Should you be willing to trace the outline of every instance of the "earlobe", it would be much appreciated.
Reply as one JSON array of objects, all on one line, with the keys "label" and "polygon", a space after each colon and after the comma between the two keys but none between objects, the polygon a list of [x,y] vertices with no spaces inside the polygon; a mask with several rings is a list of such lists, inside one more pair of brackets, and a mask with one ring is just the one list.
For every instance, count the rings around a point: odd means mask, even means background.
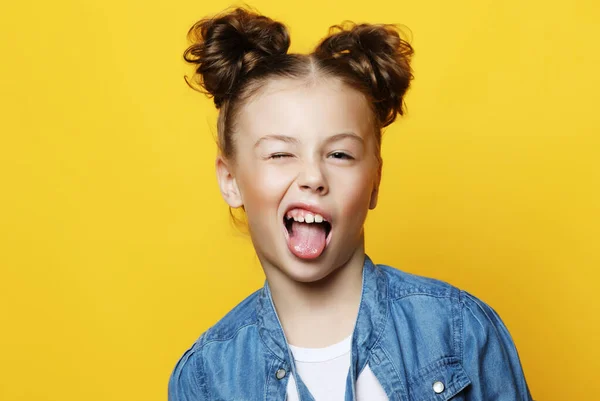
[{"label": "earlobe", "polygon": [[380,161],[375,182],[374,187],[372,191],[370,200],[369,209],[373,210],[377,206],[379,189],[380,183],[381,182],[382,168],[383,161]]},{"label": "earlobe", "polygon": [[374,188],[371,194],[370,204],[369,205],[369,209],[375,209],[378,199],[378,186]]},{"label": "earlobe", "polygon": [[244,205],[239,188],[230,165],[220,154],[217,158],[215,163],[217,176],[221,193],[224,199],[231,208],[238,208]]}]

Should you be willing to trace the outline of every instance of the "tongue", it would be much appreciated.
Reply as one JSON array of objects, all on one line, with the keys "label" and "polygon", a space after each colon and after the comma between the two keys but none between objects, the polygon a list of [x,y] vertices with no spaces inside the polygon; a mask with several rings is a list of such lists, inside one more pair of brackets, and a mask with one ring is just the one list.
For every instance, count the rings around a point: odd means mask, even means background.
[{"label": "tongue", "polygon": [[322,224],[316,223],[307,224],[294,221],[292,224],[292,231],[290,235],[288,245],[291,252],[297,257],[305,259],[311,259],[319,257],[323,251],[326,245],[326,233],[325,228]]}]

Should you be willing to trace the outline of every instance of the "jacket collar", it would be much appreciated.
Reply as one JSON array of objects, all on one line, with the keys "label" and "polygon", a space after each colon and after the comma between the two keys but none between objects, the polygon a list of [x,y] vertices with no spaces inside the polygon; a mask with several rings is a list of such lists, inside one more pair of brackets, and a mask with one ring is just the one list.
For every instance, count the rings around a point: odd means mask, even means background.
[{"label": "jacket collar", "polygon": [[[362,276],[362,288],[360,304],[353,335],[352,343],[353,365],[357,372],[361,370],[368,358],[367,351],[373,347],[384,329],[387,317],[388,293],[388,286],[386,274],[373,263],[369,257],[365,254]],[[268,282],[266,282],[259,294],[257,305],[257,324],[260,337],[265,344],[278,358],[291,364],[286,339],[274,306]]]}]

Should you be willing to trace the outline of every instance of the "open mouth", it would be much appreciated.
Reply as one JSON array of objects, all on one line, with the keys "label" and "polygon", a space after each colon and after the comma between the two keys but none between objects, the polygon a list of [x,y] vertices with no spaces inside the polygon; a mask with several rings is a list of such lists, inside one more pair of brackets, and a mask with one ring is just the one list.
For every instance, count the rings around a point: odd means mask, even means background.
[{"label": "open mouth", "polygon": [[[321,225],[321,230],[322,228],[325,232],[326,237],[328,236],[331,230],[331,224],[327,221],[323,220],[322,222],[314,222],[310,223],[302,222],[300,223],[306,224]],[[289,235],[293,234],[292,233],[293,223],[296,222],[293,218],[286,218],[288,217],[284,218],[284,223]]]},{"label": "open mouth", "polygon": [[289,209],[282,220],[286,231],[286,238],[290,251],[296,256],[303,259],[314,259],[318,257],[323,253],[331,238],[332,225],[327,219],[320,214],[300,208]]}]

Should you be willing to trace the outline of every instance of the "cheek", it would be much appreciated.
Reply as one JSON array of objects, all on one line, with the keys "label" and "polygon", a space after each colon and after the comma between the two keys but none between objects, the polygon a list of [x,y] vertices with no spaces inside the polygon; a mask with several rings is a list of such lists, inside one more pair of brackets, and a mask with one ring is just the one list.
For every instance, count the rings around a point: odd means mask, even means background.
[{"label": "cheek", "polygon": [[246,168],[239,177],[238,183],[247,212],[255,210],[259,212],[267,212],[272,211],[263,206],[278,204],[288,188],[293,179],[293,174],[276,166],[255,164]]},{"label": "cheek", "polygon": [[368,172],[356,172],[343,177],[338,177],[335,182],[336,190],[340,211],[349,218],[358,220],[359,222],[365,219],[369,206],[374,183],[374,178],[372,173]]}]

